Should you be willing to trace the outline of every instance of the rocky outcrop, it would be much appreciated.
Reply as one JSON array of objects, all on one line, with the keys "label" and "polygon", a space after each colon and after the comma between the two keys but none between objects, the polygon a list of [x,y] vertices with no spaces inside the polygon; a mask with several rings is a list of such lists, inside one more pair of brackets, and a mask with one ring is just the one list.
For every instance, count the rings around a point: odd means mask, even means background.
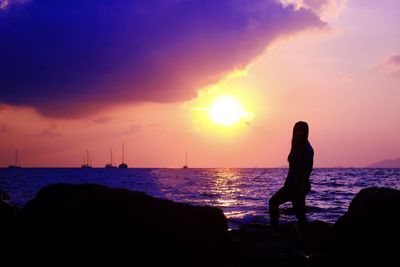
[{"label": "rocky outcrop", "polygon": [[[220,209],[209,207],[200,207],[154,198],[140,192],[135,192],[123,189],[112,189],[98,185],[87,184],[83,185],[58,184],[45,187],[23,208],[16,214],[8,215],[1,228],[1,238],[0,246],[4,260],[9,256],[18,254],[11,259],[16,264],[29,258],[30,263],[55,263],[72,264],[81,263],[100,264],[109,263],[113,265],[152,266],[301,266],[315,267],[324,266],[381,266],[390,261],[397,262],[398,241],[400,237],[400,191],[386,188],[370,188],[361,190],[352,201],[347,212],[333,225],[320,221],[310,222],[306,228],[300,231],[296,223],[287,223],[274,227],[264,224],[247,224],[231,231],[227,231],[227,220]],[[0,216],[2,209],[4,203],[0,201]]]},{"label": "rocky outcrop", "polygon": [[12,206],[5,202],[9,200],[9,195],[5,192],[1,190],[0,191],[0,226],[1,228],[4,227],[4,226],[12,216],[16,214],[17,210],[17,208]]},{"label": "rocky outcrop", "polygon": [[10,199],[9,195],[7,193],[0,189],[0,201],[6,201]]},{"label": "rocky outcrop", "polygon": [[394,189],[374,187],[361,190],[352,201],[346,214],[337,221],[334,227],[334,257],[338,265],[346,264],[355,265],[380,265],[385,262],[398,262],[398,243],[400,239],[400,191]]},{"label": "rocky outcrop", "polygon": [[352,201],[345,215],[340,218],[333,226],[319,221],[311,222],[305,231],[301,232],[294,223],[284,224],[272,229],[269,225],[259,225],[249,224],[245,225],[238,230],[233,230],[231,236],[233,246],[231,249],[236,260],[243,266],[327,266],[331,267],[346,266],[395,266],[399,265],[398,250],[398,243],[400,239],[400,191],[387,188],[368,188],[360,191]]},{"label": "rocky outcrop", "polygon": [[9,220],[16,212],[16,208],[15,208],[4,202],[0,200],[0,226],[5,224],[7,220]]},{"label": "rocky outcrop", "polygon": [[309,223],[305,231],[300,231],[296,223],[289,223],[283,224],[278,227],[271,227],[270,225],[258,224],[250,224],[244,225],[239,229],[230,231],[230,249],[233,262],[241,266],[325,266],[328,246],[328,242],[330,238],[332,225],[321,221],[315,221]]},{"label": "rocky outcrop", "polygon": [[227,220],[220,209],[209,207],[198,207],[150,197],[144,193],[131,191],[123,189],[111,189],[103,186],[90,184],[81,185],[63,184],[46,186],[21,211],[10,229],[13,234],[7,249],[16,250],[20,253],[29,253],[37,257],[51,255],[66,259],[83,259],[99,262],[106,260],[115,259],[143,262],[145,266],[162,263],[192,265],[200,264],[215,258],[221,258],[216,251],[221,251],[225,246],[227,230]]}]

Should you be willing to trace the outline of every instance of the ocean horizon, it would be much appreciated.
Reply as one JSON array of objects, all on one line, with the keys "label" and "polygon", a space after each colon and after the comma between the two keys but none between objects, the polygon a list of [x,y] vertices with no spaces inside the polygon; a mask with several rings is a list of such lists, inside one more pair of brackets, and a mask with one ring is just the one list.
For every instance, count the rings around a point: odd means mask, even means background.
[{"label": "ocean horizon", "polygon": [[[10,194],[10,203],[20,207],[24,206],[29,200],[33,199],[38,191],[46,185],[58,183],[66,183],[81,184],[86,183],[99,184],[114,188],[123,188],[135,191],[142,191],[154,197],[161,198],[194,205],[207,205],[222,209],[229,223],[231,229],[250,222],[269,223],[268,199],[283,185],[287,172],[287,168],[191,168],[187,169],[171,168],[141,168],[117,169],[94,168],[90,169],[72,168],[32,168],[10,169],[0,169],[0,189]],[[332,224],[345,213],[352,199],[361,189],[374,186],[400,189],[400,169],[396,168],[315,168],[310,179],[312,188],[306,199],[308,220],[321,220]],[[282,221],[296,221],[289,202],[282,206]]]}]

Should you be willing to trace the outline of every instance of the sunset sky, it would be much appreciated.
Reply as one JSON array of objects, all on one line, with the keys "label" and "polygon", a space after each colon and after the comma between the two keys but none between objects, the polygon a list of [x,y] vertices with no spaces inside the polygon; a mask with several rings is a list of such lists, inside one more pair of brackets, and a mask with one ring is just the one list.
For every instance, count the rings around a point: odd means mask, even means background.
[{"label": "sunset sky", "polygon": [[315,167],[362,167],[380,160],[400,157],[400,0],[219,0],[135,0],[0,0],[0,167],[13,164],[15,148],[19,151],[21,165],[25,167],[79,167],[88,148],[94,167],[103,167],[109,160],[109,151],[112,147],[116,164],[121,161],[122,142],[125,144],[125,159],[130,167],[182,167],[187,152],[190,167],[286,167],[292,128],[297,120],[307,121],[310,127],[309,139],[315,149]]}]

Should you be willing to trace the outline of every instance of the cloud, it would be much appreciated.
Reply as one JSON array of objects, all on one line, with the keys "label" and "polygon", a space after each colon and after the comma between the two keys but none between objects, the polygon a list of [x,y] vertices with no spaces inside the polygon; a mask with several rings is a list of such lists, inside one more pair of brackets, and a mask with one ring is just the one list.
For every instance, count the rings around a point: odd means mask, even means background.
[{"label": "cloud", "polygon": [[108,116],[102,116],[98,117],[92,120],[94,123],[99,124],[104,124],[110,122],[114,119],[114,117]]},{"label": "cloud", "polygon": [[0,10],[4,10],[10,7],[11,5],[16,4],[22,4],[29,1],[30,0],[0,0]]},{"label": "cloud", "polygon": [[175,102],[194,98],[198,89],[216,82],[232,70],[245,67],[264,51],[269,44],[278,38],[309,29],[321,28],[325,25],[312,10],[282,4],[274,0],[162,0],[156,1],[138,0],[134,1],[116,0],[34,0],[18,5],[12,5],[0,12],[0,102],[12,105],[31,106],[44,115],[54,117],[80,117],[96,112],[113,105],[147,101],[160,102]]},{"label": "cloud", "polygon": [[393,76],[396,77],[400,77],[400,54],[395,54],[390,57],[389,57],[387,62],[395,69],[392,73]]},{"label": "cloud", "polygon": [[304,5],[318,11],[320,11],[327,6],[332,2],[336,2],[337,1],[325,0],[303,0]]},{"label": "cloud", "polygon": [[121,134],[124,135],[128,135],[135,134],[141,131],[142,130],[142,126],[138,124],[135,123],[135,124],[130,125],[128,129]]},{"label": "cloud", "polygon": [[321,16],[323,20],[329,20],[338,17],[338,16],[347,4],[347,0],[280,0],[284,5],[291,4],[292,4],[298,8],[305,8],[310,9],[314,12]]},{"label": "cloud", "polygon": [[394,65],[395,66],[400,67],[400,54],[395,54],[391,56],[387,59],[387,63],[390,64]]},{"label": "cloud", "polygon": [[62,134],[52,129],[48,128],[43,128],[43,129],[40,133],[36,134],[41,137],[61,137],[62,135]]},{"label": "cloud", "polygon": [[55,122],[52,122],[49,127],[43,128],[43,129],[39,134],[38,132],[37,136],[44,137],[50,137],[54,138],[57,137],[61,137],[62,135],[61,133],[57,131],[58,126],[57,125]]},{"label": "cloud", "polygon": [[372,68],[379,71],[383,69],[384,70],[390,71],[393,77],[400,77],[400,54],[392,54],[392,55],[383,60],[375,66]]}]

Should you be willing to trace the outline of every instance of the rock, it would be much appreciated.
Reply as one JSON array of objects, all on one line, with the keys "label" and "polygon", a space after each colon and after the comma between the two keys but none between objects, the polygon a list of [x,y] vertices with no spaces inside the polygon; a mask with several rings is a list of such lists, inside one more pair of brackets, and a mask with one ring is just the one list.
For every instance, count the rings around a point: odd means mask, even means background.
[{"label": "rock", "polygon": [[310,222],[305,232],[300,231],[296,223],[288,223],[279,225],[277,228],[269,225],[261,224],[251,224],[243,225],[239,230],[232,230],[229,234],[232,246],[232,257],[234,262],[238,263],[238,266],[324,266],[324,258],[328,241],[331,233],[331,225],[320,221]]},{"label": "rock", "polygon": [[1,200],[0,201],[0,225],[2,225],[11,217],[16,213],[16,208],[13,207],[6,203]]},{"label": "rock", "polygon": [[[89,184],[81,185],[58,184],[45,187],[15,216],[8,216],[6,228],[2,227],[0,247],[3,257],[18,254],[24,257],[12,257],[14,263],[29,258],[31,263],[51,262],[48,257],[57,258],[57,262],[73,264],[87,262],[94,264],[109,262],[117,266],[119,261],[127,265],[138,265],[211,266],[360,266],[384,266],[391,261],[397,262],[397,243],[400,238],[400,191],[386,188],[370,188],[361,190],[352,201],[346,213],[333,226],[321,221],[310,222],[305,231],[300,231],[296,223],[283,224],[276,228],[266,224],[255,223],[245,224],[239,229],[227,231],[227,220],[220,209],[209,207],[198,207],[150,197],[144,193]],[[10,207],[6,203],[0,202],[0,216],[2,207]]]},{"label": "rock", "polygon": [[9,234],[8,231],[7,226],[12,220],[15,216],[17,212],[17,208],[12,206],[2,200],[9,200],[9,196],[4,192],[0,190],[0,242],[0,250],[3,256],[4,251],[2,247],[7,245],[7,238]]},{"label": "rock", "polygon": [[167,264],[201,265],[211,260],[216,261],[221,258],[220,254],[225,246],[227,230],[227,221],[221,210],[216,208],[193,206],[155,198],[149,196],[144,193],[131,191],[123,189],[111,189],[103,186],[90,184],[79,185],[65,184],[57,184],[45,187],[22,209],[16,221],[11,228],[13,236],[11,249],[18,250],[21,254],[28,253],[39,257],[38,262],[43,260],[40,256],[52,255],[62,259],[78,260],[82,258],[100,263],[105,260],[116,259],[127,261],[143,261],[144,265]]},{"label": "rock", "polygon": [[0,191],[0,227],[3,227],[6,222],[14,215],[16,214],[17,210],[18,209],[14,207],[5,202],[6,200],[7,202],[10,198],[9,195],[5,192],[1,190]]},{"label": "rock", "polygon": [[400,239],[400,191],[388,188],[378,188],[374,187],[361,190],[352,201],[345,215],[338,219],[334,226],[334,255],[338,265],[347,264],[380,265],[384,262],[398,262],[398,243]]},{"label": "rock", "polygon": [[0,189],[0,201],[8,201],[10,198],[8,194]]}]

